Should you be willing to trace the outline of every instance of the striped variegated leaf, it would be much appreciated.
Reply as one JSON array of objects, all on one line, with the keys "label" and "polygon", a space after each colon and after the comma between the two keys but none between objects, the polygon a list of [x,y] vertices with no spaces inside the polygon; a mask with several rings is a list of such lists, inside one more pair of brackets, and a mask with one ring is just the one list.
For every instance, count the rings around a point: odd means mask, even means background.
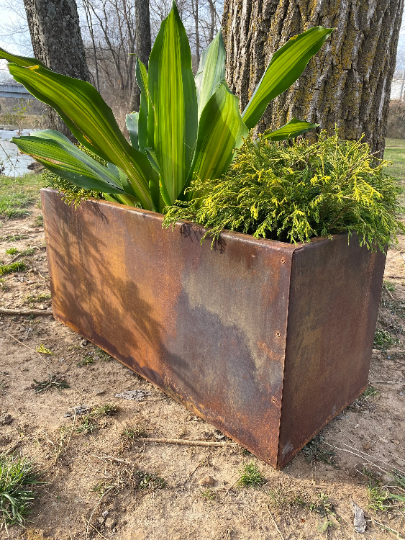
[{"label": "striped variegated leaf", "polygon": [[208,101],[201,115],[199,126],[197,142],[193,165],[189,180],[191,180],[191,175],[196,175],[203,180],[218,178],[226,171],[233,158],[235,148],[239,147],[248,134],[248,130],[242,120],[239,107],[239,99],[231,93],[224,80]]},{"label": "striped variegated leaf", "polygon": [[187,179],[193,156],[197,133],[198,119],[198,110],[195,84],[191,64],[191,54],[186,32],[174,3],[171,12],[162,24],[151,53],[148,69],[148,87],[151,106],[148,111],[148,137],[153,131],[153,143],[152,148],[156,155],[161,171],[160,181],[169,197],[170,203],[174,202],[182,191]]},{"label": "striped variegated leaf", "polygon": [[137,197],[144,208],[151,209],[152,204],[148,186],[151,167],[146,156],[139,152],[128,143],[120,130],[112,112],[95,88],[89,83],[55,73],[39,64],[27,66],[27,59],[13,55],[5,54],[0,50],[0,58],[5,58],[10,61],[9,70],[16,81],[22,83],[33,96],[51,106],[58,113],[77,139],[85,146],[101,157],[121,168],[127,176],[132,187],[133,195]]},{"label": "striped variegated leaf", "polygon": [[31,156],[51,171],[79,187],[107,193],[125,193],[122,186],[118,168],[113,165],[107,168],[89,156],[74,145],[62,134],[53,130],[36,131],[34,136],[25,136],[13,138],[12,142],[16,144],[20,151]]},{"label": "striped variegated leaf", "polygon": [[218,34],[209,46],[202,53],[198,70],[195,79],[198,101],[198,117],[200,118],[203,110],[206,104],[221,82],[225,77],[225,67],[226,53],[221,31]]},{"label": "striped variegated leaf", "polygon": [[278,129],[271,132],[266,132],[263,138],[274,141],[279,141],[297,137],[319,126],[319,124],[312,124],[305,121],[299,120],[294,118],[286,124]]},{"label": "striped variegated leaf", "polygon": [[138,133],[139,113],[137,112],[133,112],[133,113],[126,115],[126,126],[128,130],[132,146],[137,150],[139,150],[138,137]]},{"label": "striped variegated leaf", "polygon": [[298,78],[302,74],[310,59],[319,51],[327,37],[334,30],[318,26],[310,29],[303,33],[293,37],[282,47],[274,54],[262,78],[256,88],[254,93],[242,115],[243,120],[248,128],[251,129],[259,122],[268,104],[272,100],[290,87]]}]

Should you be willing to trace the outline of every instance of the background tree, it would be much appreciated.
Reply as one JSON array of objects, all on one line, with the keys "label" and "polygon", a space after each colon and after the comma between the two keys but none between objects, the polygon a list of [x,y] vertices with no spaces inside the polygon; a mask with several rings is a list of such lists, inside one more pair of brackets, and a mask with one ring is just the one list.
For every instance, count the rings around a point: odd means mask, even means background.
[{"label": "background tree", "polygon": [[294,116],[312,122],[317,122],[331,134],[336,123],[341,137],[347,139],[358,139],[363,132],[373,152],[383,153],[391,86],[403,9],[403,0],[353,0],[332,2],[292,0],[224,0],[223,27],[227,53],[227,80],[232,90],[240,96],[242,109],[247,103],[273,53],[291,37],[313,26],[335,27],[332,35],[292,88],[273,101],[266,112],[260,126],[261,131],[270,126],[276,128],[284,124]]},{"label": "background tree", "polygon": [[[147,66],[151,50],[151,32],[150,17],[149,0],[135,0],[136,39],[136,53],[140,60]],[[130,103],[129,112],[135,111],[139,111],[140,101],[140,90],[135,80],[134,79]]]},{"label": "background tree", "polygon": [[[84,49],[80,30],[79,19],[75,0],[24,0],[24,4],[29,28],[34,56],[50,68],[59,73],[84,80],[89,82],[89,73],[86,62]],[[47,107],[49,127],[60,131],[70,136],[70,132],[56,113],[51,109]]]}]

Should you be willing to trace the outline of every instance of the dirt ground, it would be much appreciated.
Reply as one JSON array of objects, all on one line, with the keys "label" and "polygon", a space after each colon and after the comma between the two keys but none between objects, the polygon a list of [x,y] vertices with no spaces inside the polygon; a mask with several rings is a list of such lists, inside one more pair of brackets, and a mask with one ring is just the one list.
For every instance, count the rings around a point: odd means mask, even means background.
[{"label": "dirt ground", "polygon": [[[156,388],[49,316],[0,316],[0,451],[20,453],[33,459],[45,483],[36,489],[37,495],[26,529],[15,526],[0,532],[0,538],[35,540],[46,538],[57,540],[96,538],[127,540],[290,539],[405,538],[405,513],[393,502],[385,512],[370,509],[370,483],[383,491],[393,482],[388,471],[405,471],[405,334],[405,238],[401,236],[399,245],[389,251],[379,322],[379,348],[373,351],[369,391],[323,429],[319,438],[298,454],[283,471],[276,471],[239,447],[197,447],[139,442],[137,436],[217,441],[223,436]],[[27,265],[26,271],[2,276],[0,283],[0,307],[12,309],[48,309],[50,305],[44,234],[38,216],[41,210],[35,206],[28,218],[3,221],[0,230],[0,261],[7,265],[15,256],[6,254],[6,249],[32,250],[21,258]],[[266,481],[260,488],[240,487],[237,483],[243,466],[254,462]],[[352,500],[364,510],[368,529],[362,535],[354,531]],[[136,394],[139,401],[115,397],[126,390],[143,390]],[[49,381],[54,387],[36,393],[34,381]],[[58,388],[65,381],[70,388]]]}]

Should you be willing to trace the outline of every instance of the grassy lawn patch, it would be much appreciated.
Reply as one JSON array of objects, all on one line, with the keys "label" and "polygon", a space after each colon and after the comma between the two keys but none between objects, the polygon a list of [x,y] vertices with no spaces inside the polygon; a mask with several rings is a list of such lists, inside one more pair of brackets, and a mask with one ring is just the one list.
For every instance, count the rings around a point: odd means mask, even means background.
[{"label": "grassy lawn patch", "polygon": [[402,201],[404,200],[405,178],[405,139],[392,139],[386,138],[386,145],[384,155],[384,159],[392,162],[392,164],[388,167],[387,172],[398,180],[403,189],[402,197]]},{"label": "grassy lawn patch", "polygon": [[23,218],[30,214],[28,207],[39,201],[39,190],[42,186],[40,178],[41,174],[27,174],[18,178],[10,177],[1,177],[0,184],[0,219]]}]

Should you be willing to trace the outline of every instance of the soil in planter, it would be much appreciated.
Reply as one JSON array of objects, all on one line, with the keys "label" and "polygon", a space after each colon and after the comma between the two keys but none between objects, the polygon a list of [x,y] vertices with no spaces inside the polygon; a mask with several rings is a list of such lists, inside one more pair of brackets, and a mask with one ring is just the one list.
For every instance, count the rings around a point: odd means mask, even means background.
[{"label": "soil in planter", "polygon": [[[240,447],[204,447],[139,442],[139,437],[199,440],[214,442],[227,440],[221,434],[148,383],[50,317],[0,316],[0,452],[13,450],[34,459],[47,484],[39,487],[27,531],[15,526],[9,530],[10,538],[30,539],[49,538],[56,540],[96,538],[176,540],[314,538],[350,539],[354,536],[352,499],[366,512],[367,524],[364,539],[389,537],[379,523],[405,534],[405,518],[390,501],[388,511],[374,510],[367,505],[376,506],[390,480],[386,473],[390,467],[405,471],[405,274],[405,238],[401,237],[399,246],[389,252],[368,392],[334,420],[282,471],[277,471],[247,453]],[[50,307],[47,265],[39,208],[31,207],[31,216],[0,222],[0,259],[4,265],[17,255],[5,253],[12,248],[28,253],[17,260],[25,261],[26,271],[1,275],[0,290],[0,307],[12,309],[38,309]],[[0,530],[0,538],[7,538],[5,531]]]}]

